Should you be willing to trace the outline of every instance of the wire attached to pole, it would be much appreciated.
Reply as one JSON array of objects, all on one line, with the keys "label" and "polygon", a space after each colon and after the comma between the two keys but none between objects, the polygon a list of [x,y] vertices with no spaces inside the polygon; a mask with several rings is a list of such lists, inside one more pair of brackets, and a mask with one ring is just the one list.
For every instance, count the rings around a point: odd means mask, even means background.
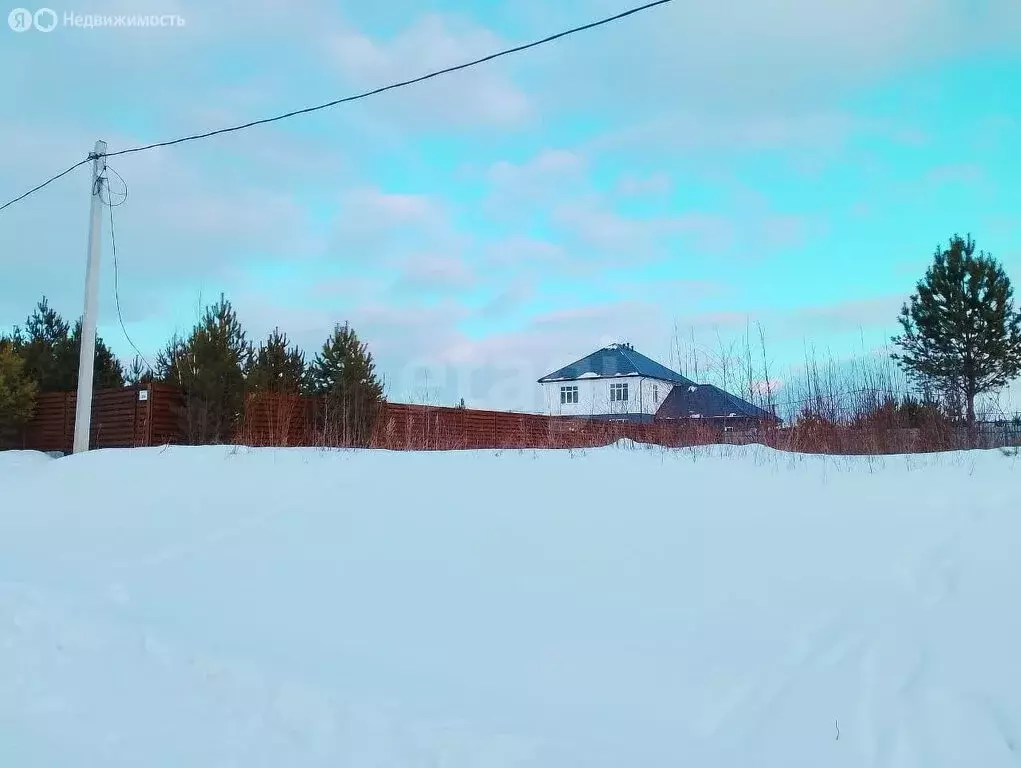
[{"label": "wire attached to pole", "polygon": [[[124,204],[128,196],[128,189],[127,184],[117,171],[107,166],[107,170],[111,172],[120,180],[124,187],[123,196],[119,203],[114,203],[110,200],[101,200],[109,208],[109,215],[114,273],[114,282],[115,304],[120,327],[126,339],[135,352],[137,356],[143,362],[150,373],[154,373],[153,367],[132,339],[126,328],[122,313],[119,291],[119,264],[116,241],[114,217],[114,208]],[[108,182],[105,187],[110,191],[110,186]]]},{"label": "wire attached to pole", "polygon": [[[106,158],[141,152],[239,131],[334,107],[338,105],[363,99],[388,91],[405,87],[444,75],[473,67],[503,57],[524,51],[585,31],[618,21],[635,14],[669,3],[674,0],[654,0],[643,5],[530,42],[496,52],[477,59],[431,72],[423,75],[317,105],[300,109],[234,126],[108,153]],[[0,211],[20,201],[93,159],[92,155],[20,196],[0,206]]]}]

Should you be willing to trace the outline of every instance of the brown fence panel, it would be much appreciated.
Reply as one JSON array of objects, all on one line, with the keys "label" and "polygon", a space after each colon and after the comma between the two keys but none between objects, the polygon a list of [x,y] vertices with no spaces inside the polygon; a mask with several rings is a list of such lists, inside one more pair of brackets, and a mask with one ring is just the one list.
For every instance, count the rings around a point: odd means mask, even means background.
[{"label": "brown fence panel", "polygon": [[479,448],[497,449],[548,448],[581,448],[607,445],[624,438],[637,441],[670,445],[690,445],[709,441],[709,435],[704,439],[686,424],[668,423],[641,424],[612,422],[582,418],[388,403],[376,424],[373,446],[401,450],[449,450]]},{"label": "brown fence panel", "polygon": [[[90,426],[90,448],[131,447],[182,441],[177,412],[181,399],[179,392],[170,386],[150,384],[138,388],[133,387],[98,389],[94,392]],[[77,394],[72,391],[38,394],[34,416],[20,434],[0,447],[69,453],[73,446]]]},{"label": "brown fence panel", "polygon": [[147,424],[143,428],[146,434],[144,445],[154,446],[172,444],[181,444],[186,443],[184,425],[184,400],[180,390],[166,384],[152,383],[147,385],[149,403],[146,409]]},{"label": "brown fence panel", "polygon": [[[600,447],[625,439],[645,443],[679,447],[721,442],[763,442],[765,438],[744,433],[723,433],[721,426],[706,423],[674,422],[632,423],[570,417],[385,402],[377,415],[370,444],[374,448],[400,450],[528,449]],[[252,446],[341,446],[338,430],[318,426],[315,416],[318,399],[294,395],[260,393],[247,396],[243,417],[235,432],[235,442]],[[172,412],[161,391],[151,405],[154,425],[162,412],[168,431],[175,428]],[[176,408],[180,408],[180,395],[168,387],[167,397],[175,397]],[[168,442],[154,435],[151,443]]]},{"label": "brown fence panel", "polygon": [[314,399],[297,395],[268,393],[259,393],[246,396],[244,414],[235,436],[237,442],[253,446],[296,446],[317,444],[313,431],[312,412]]},{"label": "brown fence panel", "polygon": [[65,393],[44,393],[37,396],[34,416],[19,436],[7,443],[2,447],[19,448],[28,450],[51,451],[63,451],[67,449],[66,420],[67,401]]},{"label": "brown fence panel", "polygon": [[[136,406],[138,391],[132,387],[111,389],[99,389],[94,392],[90,422],[90,448],[134,447],[135,443]],[[63,450],[70,451],[73,440],[77,398],[77,393],[67,393],[65,396],[67,405],[65,412],[65,441]]]}]

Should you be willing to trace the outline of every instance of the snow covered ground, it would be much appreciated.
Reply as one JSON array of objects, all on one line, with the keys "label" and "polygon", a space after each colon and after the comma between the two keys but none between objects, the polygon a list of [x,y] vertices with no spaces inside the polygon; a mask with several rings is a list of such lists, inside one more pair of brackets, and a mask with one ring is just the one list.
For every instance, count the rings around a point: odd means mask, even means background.
[{"label": "snow covered ground", "polygon": [[1021,762],[1021,464],[998,452],[878,460],[795,458],[751,447],[711,456],[614,447],[577,454],[542,452],[400,454],[211,448],[104,451],[59,460],[32,453],[0,453],[0,765],[21,768],[72,766],[439,768],[651,768],[670,767],[1013,766]]}]

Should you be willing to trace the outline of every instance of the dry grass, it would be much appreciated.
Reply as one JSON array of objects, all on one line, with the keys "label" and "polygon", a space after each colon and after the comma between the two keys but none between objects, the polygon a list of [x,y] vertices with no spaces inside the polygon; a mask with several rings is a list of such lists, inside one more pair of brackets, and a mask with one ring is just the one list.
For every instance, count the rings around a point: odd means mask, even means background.
[{"label": "dry grass", "polygon": [[422,405],[384,404],[379,408],[335,409],[334,414],[318,399],[266,394],[249,396],[235,441],[250,446],[304,446],[324,448],[370,447],[383,450],[406,451],[588,449],[628,440],[634,444],[687,449],[710,446],[761,445],[787,453],[857,456],[934,453],[969,448],[1001,448],[1021,445],[1021,419],[1010,420],[994,410],[987,410],[985,418],[1000,419],[968,434],[957,403],[930,393],[912,392],[904,376],[889,358],[870,355],[843,361],[821,360],[807,351],[802,369],[778,388],[770,377],[774,368],[767,353],[764,331],[748,328],[743,341],[726,344],[721,339],[712,353],[677,343],[676,360],[684,373],[697,381],[714,383],[785,419],[782,427],[767,425],[743,431],[727,431],[709,419],[645,424],[607,422],[583,418],[504,413]]},{"label": "dry grass", "polygon": [[[963,425],[944,418],[923,419],[908,427],[893,409],[882,405],[870,414],[860,411],[855,418],[838,420],[832,412],[823,417],[806,410],[789,427],[764,427],[749,431],[723,431],[706,420],[695,422],[639,424],[562,417],[504,413],[492,430],[480,431],[465,424],[471,412],[460,409],[384,405],[375,419],[369,441],[356,440],[350,423],[334,423],[327,413],[316,419],[314,402],[298,396],[250,396],[236,442],[251,446],[303,446],[325,448],[370,447],[383,450],[408,451],[495,449],[584,449],[610,445],[622,440],[668,448],[686,448],[715,445],[760,445],[790,453],[858,456],[926,453],[966,449],[970,439]],[[1021,445],[1021,426],[1002,425],[980,431],[976,448],[995,448]]]}]

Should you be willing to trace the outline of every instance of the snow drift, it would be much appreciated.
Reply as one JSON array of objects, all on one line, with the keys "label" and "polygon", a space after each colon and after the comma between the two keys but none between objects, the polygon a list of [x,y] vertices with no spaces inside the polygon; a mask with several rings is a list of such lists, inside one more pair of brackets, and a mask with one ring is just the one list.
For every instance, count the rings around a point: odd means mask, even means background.
[{"label": "snow drift", "polygon": [[587,767],[1008,766],[1021,760],[1021,559],[1021,504],[1016,459],[994,452],[877,460],[796,458],[752,447],[715,455],[615,447],[585,452],[376,453],[211,448],[102,451],[58,460],[27,452],[0,455],[0,765],[27,768],[73,765],[121,766]]}]

